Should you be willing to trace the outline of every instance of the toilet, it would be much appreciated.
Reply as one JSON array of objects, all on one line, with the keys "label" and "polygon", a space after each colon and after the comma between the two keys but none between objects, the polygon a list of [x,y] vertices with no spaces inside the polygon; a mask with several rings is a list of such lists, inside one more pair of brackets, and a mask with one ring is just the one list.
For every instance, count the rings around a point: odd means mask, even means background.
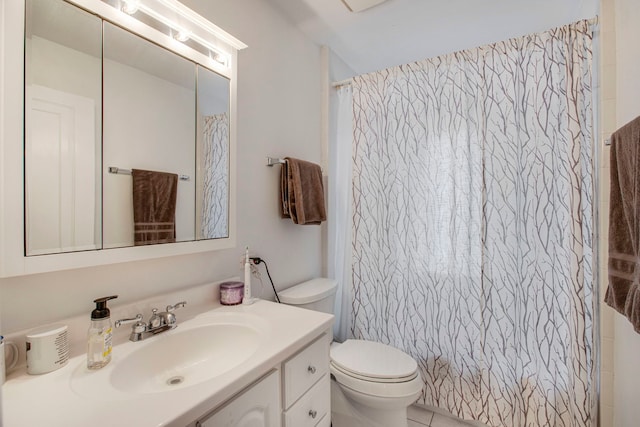
[{"label": "toilet", "polygon": [[[343,343],[332,343],[330,350],[331,396],[332,427],[407,427],[407,408],[419,398],[422,388],[422,381],[414,359],[400,350],[381,343],[364,340],[347,340]],[[332,279],[318,278],[294,286],[279,293],[280,302],[287,304],[333,314],[337,283]]]}]

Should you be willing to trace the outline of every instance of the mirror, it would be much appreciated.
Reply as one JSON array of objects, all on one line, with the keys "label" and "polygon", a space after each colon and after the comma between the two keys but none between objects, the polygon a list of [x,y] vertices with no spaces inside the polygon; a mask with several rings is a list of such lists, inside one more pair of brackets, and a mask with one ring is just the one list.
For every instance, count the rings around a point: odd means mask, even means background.
[{"label": "mirror", "polygon": [[197,214],[198,234],[198,239],[211,239],[227,237],[229,225],[228,215],[229,209],[229,117],[230,93],[228,80],[198,65],[197,76],[198,80],[197,103],[198,107],[197,128],[197,142],[198,176],[202,178],[198,183],[198,193],[196,210]]},{"label": "mirror", "polygon": [[134,228],[134,201],[132,197],[133,176],[109,173],[108,167],[116,167],[127,170],[138,169],[173,173],[189,177],[184,180],[178,180],[175,208],[175,242],[195,240],[195,126],[196,66],[192,62],[109,23],[104,23],[104,112],[103,123],[104,129],[103,156],[104,248],[132,246],[140,235]]},{"label": "mirror", "polygon": [[97,249],[101,247],[101,156],[102,60],[101,19],[61,1],[28,1],[25,34],[25,233],[26,254],[31,255]]},{"label": "mirror", "polygon": [[[61,0],[27,0],[26,16],[25,185],[25,255],[34,255],[126,247],[143,244],[227,238],[230,234],[230,83],[229,79],[122,28]],[[175,217],[171,224],[173,239],[140,241],[140,227],[147,223],[134,218],[134,206],[140,210],[140,204],[134,196],[134,177],[129,175],[133,169],[176,174]]]}]

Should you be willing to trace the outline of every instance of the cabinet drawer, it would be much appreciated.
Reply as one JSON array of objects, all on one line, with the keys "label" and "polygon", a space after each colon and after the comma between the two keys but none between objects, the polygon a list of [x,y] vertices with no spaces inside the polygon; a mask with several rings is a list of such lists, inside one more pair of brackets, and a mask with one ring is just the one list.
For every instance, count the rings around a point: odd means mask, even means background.
[{"label": "cabinet drawer", "polygon": [[[313,427],[317,425],[330,425],[330,377],[327,372],[307,393],[288,410],[285,413],[285,427]],[[325,422],[329,419],[329,423]]]},{"label": "cabinet drawer", "polygon": [[328,372],[329,366],[329,352],[330,338],[329,334],[322,334],[324,335],[295,356],[285,362],[284,367],[285,403],[284,408],[287,409],[321,378]]}]

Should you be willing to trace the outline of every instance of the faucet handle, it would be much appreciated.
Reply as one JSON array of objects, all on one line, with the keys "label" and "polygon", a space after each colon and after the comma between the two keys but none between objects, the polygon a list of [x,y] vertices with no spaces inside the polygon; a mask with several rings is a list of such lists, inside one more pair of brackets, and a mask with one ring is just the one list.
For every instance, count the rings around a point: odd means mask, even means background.
[{"label": "faucet handle", "polygon": [[117,328],[125,324],[142,321],[143,317],[143,315],[138,313],[135,317],[131,318],[127,318],[116,320],[113,325]]},{"label": "faucet handle", "polygon": [[148,324],[150,329],[153,329],[161,326],[162,324],[162,320],[161,316],[157,314],[158,310],[157,308],[153,308],[152,311],[152,315],[149,319]]},{"label": "faucet handle", "polygon": [[175,310],[176,309],[184,307],[187,303],[186,301],[182,301],[172,305],[168,305],[166,308],[166,312],[171,312]]},{"label": "faucet handle", "polygon": [[160,315],[164,318],[164,324],[172,328],[177,327],[176,318],[173,312],[175,309],[184,307],[186,305],[186,301],[182,301],[172,305],[168,305],[165,312]]},{"label": "faucet handle", "polygon": [[147,324],[141,321],[137,321],[132,327],[132,334],[141,334],[147,331]]}]

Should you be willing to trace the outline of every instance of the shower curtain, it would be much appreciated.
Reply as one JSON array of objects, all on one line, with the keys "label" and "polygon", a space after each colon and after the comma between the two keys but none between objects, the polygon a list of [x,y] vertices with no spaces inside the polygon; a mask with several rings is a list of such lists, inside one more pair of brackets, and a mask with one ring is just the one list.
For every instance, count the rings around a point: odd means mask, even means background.
[{"label": "shower curtain", "polygon": [[228,237],[228,198],[229,184],[228,180],[229,172],[229,121],[226,113],[204,117],[203,145],[204,165],[203,169],[204,173],[203,191],[204,197],[202,208],[202,236],[206,239]]},{"label": "shower curtain", "polygon": [[391,344],[417,359],[424,384],[419,402],[443,408],[462,418],[478,420],[494,427],[596,426],[596,396],[594,355],[593,194],[591,52],[592,31],[587,20],[565,27],[359,76],[353,80],[353,202],[351,313],[350,336]]}]

